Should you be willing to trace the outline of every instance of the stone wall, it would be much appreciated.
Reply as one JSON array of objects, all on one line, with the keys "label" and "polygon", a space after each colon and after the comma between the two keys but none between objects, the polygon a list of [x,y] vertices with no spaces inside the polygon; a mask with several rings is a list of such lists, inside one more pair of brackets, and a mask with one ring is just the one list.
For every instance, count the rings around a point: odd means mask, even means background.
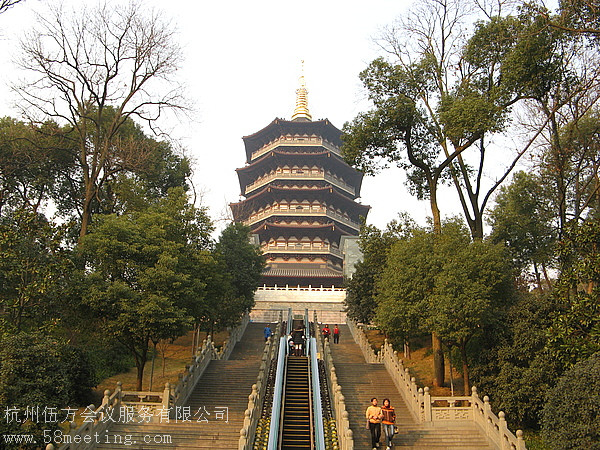
[{"label": "stone wall", "polygon": [[258,288],[255,294],[255,306],[250,314],[251,320],[257,322],[276,322],[280,310],[287,311],[290,307],[295,314],[302,314],[308,308],[311,319],[315,311],[320,322],[332,324],[339,323],[345,323],[346,319],[343,302],[347,291],[338,288],[334,290],[325,288],[302,289],[294,288]]}]

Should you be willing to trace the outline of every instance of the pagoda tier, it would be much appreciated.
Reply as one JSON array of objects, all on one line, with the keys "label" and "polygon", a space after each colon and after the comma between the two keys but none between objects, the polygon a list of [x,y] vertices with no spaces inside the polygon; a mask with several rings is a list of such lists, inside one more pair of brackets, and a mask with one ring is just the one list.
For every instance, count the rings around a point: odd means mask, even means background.
[{"label": "pagoda tier", "polygon": [[279,186],[274,184],[265,187],[260,191],[245,200],[230,205],[234,215],[237,219],[253,223],[267,216],[326,216],[352,227],[358,227],[360,223],[360,218],[365,217],[369,210],[368,206],[357,203],[337,190],[332,186],[307,186],[303,188],[296,188],[292,186]]},{"label": "pagoda tier", "polygon": [[[340,154],[340,148],[342,144],[341,137],[341,132],[326,119],[312,122],[290,121],[277,118],[267,126],[267,127],[251,135],[243,137],[246,151],[246,160],[248,163],[260,156],[277,147],[281,148],[289,145],[304,146],[319,146],[323,149],[330,149]],[[304,126],[308,123],[310,127]]]},{"label": "pagoda tier", "polygon": [[263,129],[244,138],[247,165],[237,170],[242,195],[245,199],[230,205],[235,220],[247,224],[256,236],[267,262],[262,281],[266,286],[342,286],[345,256],[340,246],[341,236],[357,236],[363,219],[371,207],[358,203],[363,174],[349,166],[341,156],[341,132],[327,120],[312,121],[306,104],[306,91],[301,86],[293,121],[276,119]]},{"label": "pagoda tier", "polygon": [[303,287],[310,286],[316,287],[323,286],[340,286],[343,282],[343,277],[338,270],[328,269],[290,268],[280,268],[268,267],[263,273],[262,281],[266,286],[299,286]]},{"label": "pagoda tier", "polygon": [[330,151],[323,151],[312,153],[288,153],[286,148],[286,152],[279,150],[270,151],[265,155],[251,164],[237,170],[242,195],[247,196],[254,191],[274,180],[278,181],[297,182],[301,181],[314,182],[321,181],[336,186],[355,199],[360,191],[362,179],[362,173],[348,166],[341,157]]}]

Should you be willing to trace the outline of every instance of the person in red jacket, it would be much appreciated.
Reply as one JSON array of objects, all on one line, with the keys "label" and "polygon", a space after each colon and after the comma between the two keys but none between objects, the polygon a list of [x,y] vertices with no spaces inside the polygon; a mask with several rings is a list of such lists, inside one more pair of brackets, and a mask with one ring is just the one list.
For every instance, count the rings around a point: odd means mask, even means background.
[{"label": "person in red jacket", "polygon": [[324,340],[328,340],[331,333],[330,329],[329,328],[327,323],[323,329],[322,328],[322,333]]},{"label": "person in red jacket", "polygon": [[334,340],[334,344],[338,344],[339,342],[340,331],[337,324],[334,327],[333,334]]}]

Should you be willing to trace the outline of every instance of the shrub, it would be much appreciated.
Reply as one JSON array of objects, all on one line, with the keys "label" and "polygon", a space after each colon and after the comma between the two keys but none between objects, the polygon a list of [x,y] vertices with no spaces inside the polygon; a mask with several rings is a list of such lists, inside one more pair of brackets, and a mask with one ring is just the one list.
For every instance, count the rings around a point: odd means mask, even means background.
[{"label": "shrub", "polygon": [[600,449],[600,353],[596,353],[589,358],[576,364],[561,377],[554,388],[549,392],[542,416],[542,430],[544,438],[553,449],[581,449],[596,450]]}]

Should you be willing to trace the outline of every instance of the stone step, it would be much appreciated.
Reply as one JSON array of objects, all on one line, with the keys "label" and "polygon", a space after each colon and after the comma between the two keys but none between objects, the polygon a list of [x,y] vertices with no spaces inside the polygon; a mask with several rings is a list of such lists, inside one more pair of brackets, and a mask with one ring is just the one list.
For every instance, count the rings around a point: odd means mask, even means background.
[{"label": "stone step", "polygon": [[[183,449],[234,449],[238,447],[239,435],[252,386],[256,381],[265,343],[263,335],[264,324],[250,323],[240,341],[236,345],[229,359],[224,361],[215,360],[211,361],[185,405],[192,415],[190,423],[170,419],[169,423],[113,424],[107,434],[99,437],[101,442],[95,448],[108,449]],[[225,419],[224,407],[227,407],[227,423]],[[197,422],[198,419],[207,419],[209,422]],[[130,439],[128,444],[121,443],[126,439]],[[217,411],[221,414],[218,419],[216,415]]]},{"label": "stone step", "polygon": [[[449,424],[443,427],[429,428],[417,422],[406,405],[383,364],[367,364],[360,348],[354,341],[347,326],[342,324],[340,344],[330,344],[338,381],[341,386],[350,420],[350,426],[354,434],[355,449],[371,449],[370,433],[366,428],[365,412],[372,397],[377,397],[381,406],[384,398],[389,398],[396,412],[399,433],[393,437],[394,446],[408,449],[489,450],[493,448],[487,441],[476,425],[472,423]],[[385,437],[382,430],[381,444],[384,449]]]}]

